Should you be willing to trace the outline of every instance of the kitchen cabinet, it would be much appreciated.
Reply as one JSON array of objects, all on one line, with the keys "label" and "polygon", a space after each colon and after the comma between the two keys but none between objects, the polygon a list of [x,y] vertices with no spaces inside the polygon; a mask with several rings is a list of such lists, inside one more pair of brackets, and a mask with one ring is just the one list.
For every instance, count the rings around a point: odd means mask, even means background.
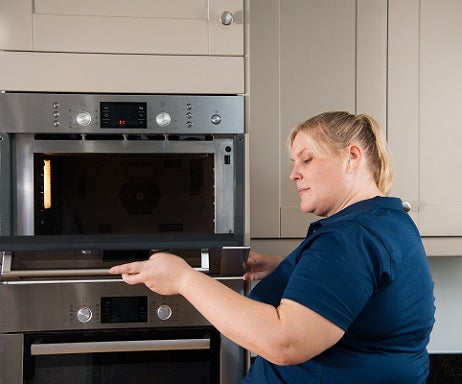
[{"label": "kitchen cabinet", "polygon": [[104,91],[192,93],[244,93],[244,0],[135,0],[129,1],[93,0],[3,0],[0,4],[0,25],[2,29],[0,36],[0,63],[4,74],[0,79],[0,90],[77,91]]},{"label": "kitchen cabinet", "polygon": [[142,0],[120,1],[104,0],[97,1],[89,0],[2,0],[2,24],[8,33],[4,34],[0,44],[2,49],[26,51],[147,54],[198,55],[220,55],[243,56],[243,1],[227,0]]},{"label": "kitchen cabinet", "polygon": [[394,154],[394,165],[396,175],[393,192],[411,203],[412,208],[410,213],[424,237],[462,236],[462,179],[460,175],[462,164],[460,153],[462,146],[462,132],[459,112],[462,104],[462,2],[447,0],[390,0],[389,28],[388,133],[389,142]]},{"label": "kitchen cabinet", "polygon": [[366,112],[374,116],[382,126],[386,127],[386,61],[387,39],[387,0],[295,0],[291,1],[271,0],[251,0],[249,10],[249,53],[250,57],[249,70],[250,201],[250,234],[252,239],[296,238],[305,236],[308,225],[315,217],[300,212],[299,199],[293,184],[289,179],[290,163],[286,139],[293,126],[316,114],[329,110],[347,110],[351,112]]}]

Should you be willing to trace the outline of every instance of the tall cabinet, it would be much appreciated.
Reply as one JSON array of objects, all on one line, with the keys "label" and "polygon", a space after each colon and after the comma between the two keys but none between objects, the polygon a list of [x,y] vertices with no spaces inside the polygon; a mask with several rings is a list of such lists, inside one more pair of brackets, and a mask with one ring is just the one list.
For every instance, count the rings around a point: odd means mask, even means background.
[{"label": "tall cabinet", "polygon": [[412,208],[410,213],[421,231],[429,253],[436,255],[462,255],[462,158],[460,154],[462,149],[462,122],[460,115],[462,104],[462,2],[449,0],[389,0],[388,108],[388,139],[393,150],[396,176],[393,192],[411,203]]},{"label": "tall cabinet", "polygon": [[251,236],[254,241],[261,239],[283,239],[304,237],[309,222],[315,218],[300,213],[299,198],[293,184],[289,179],[290,165],[286,138],[291,128],[311,116],[327,110],[342,110],[371,113],[385,128],[386,124],[386,100],[387,0],[382,0],[251,0],[250,5],[250,37],[249,44],[250,60],[249,81],[250,103],[249,129],[250,135],[250,221]]},{"label": "tall cabinet", "polygon": [[288,180],[290,168],[286,138],[291,128],[299,122],[322,111],[337,109],[368,113],[375,117],[386,131],[393,156],[395,179],[392,195],[400,197],[411,204],[410,214],[421,232],[429,256],[462,256],[462,123],[459,116],[462,105],[462,2],[451,0],[344,0],[253,0],[250,4],[250,105],[249,128],[250,136],[251,234],[252,242],[268,252],[287,251],[304,236],[308,225],[314,218],[300,212],[299,199],[292,182]]}]

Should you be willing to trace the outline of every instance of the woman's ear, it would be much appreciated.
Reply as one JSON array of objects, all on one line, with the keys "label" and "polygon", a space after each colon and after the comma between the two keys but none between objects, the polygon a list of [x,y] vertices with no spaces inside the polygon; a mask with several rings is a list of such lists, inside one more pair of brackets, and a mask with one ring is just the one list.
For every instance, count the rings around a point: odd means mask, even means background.
[{"label": "woman's ear", "polygon": [[360,163],[362,159],[363,155],[362,150],[358,145],[353,144],[349,146],[348,153],[348,158],[349,166],[352,167],[357,167]]}]

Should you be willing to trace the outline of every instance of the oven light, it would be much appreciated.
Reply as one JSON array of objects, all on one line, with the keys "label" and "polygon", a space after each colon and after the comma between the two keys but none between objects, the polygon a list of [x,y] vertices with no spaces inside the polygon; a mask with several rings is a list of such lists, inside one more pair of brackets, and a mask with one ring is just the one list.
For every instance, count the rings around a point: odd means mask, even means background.
[{"label": "oven light", "polygon": [[44,198],[43,204],[45,209],[50,209],[51,207],[51,160],[44,160],[43,177],[43,200]]}]

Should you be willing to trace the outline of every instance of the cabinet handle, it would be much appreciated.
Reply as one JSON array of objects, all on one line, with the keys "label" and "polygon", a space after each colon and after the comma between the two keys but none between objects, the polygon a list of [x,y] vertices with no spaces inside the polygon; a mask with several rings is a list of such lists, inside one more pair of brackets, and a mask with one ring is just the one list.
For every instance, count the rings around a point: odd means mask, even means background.
[{"label": "cabinet handle", "polygon": [[222,25],[228,26],[232,24],[234,22],[234,18],[233,13],[232,13],[228,11],[224,11],[220,17],[220,21]]},{"label": "cabinet handle", "polygon": [[403,201],[402,204],[403,209],[406,213],[407,212],[411,211],[412,207],[411,203],[408,201]]}]

